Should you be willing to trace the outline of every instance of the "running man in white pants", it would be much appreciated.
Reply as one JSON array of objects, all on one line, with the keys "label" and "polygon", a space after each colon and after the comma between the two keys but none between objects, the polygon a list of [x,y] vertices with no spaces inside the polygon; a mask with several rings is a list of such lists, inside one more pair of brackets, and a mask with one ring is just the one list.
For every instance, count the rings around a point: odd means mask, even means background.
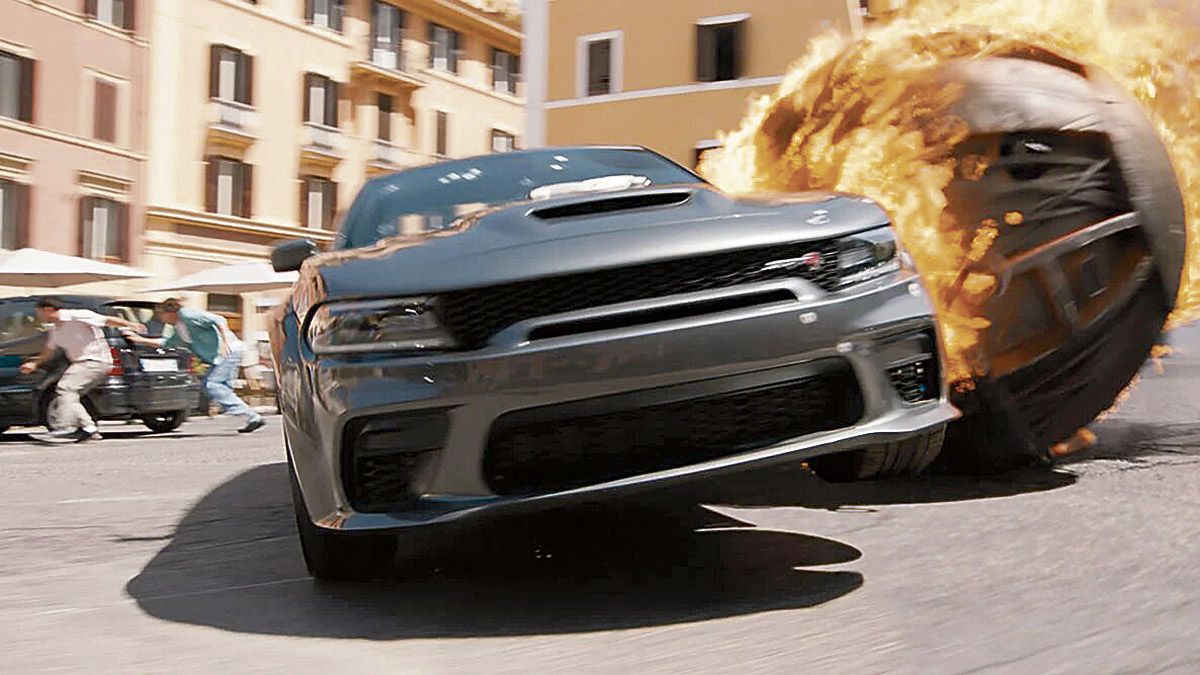
[{"label": "running man in white pants", "polygon": [[36,440],[54,443],[74,442],[100,439],[98,428],[81,401],[81,395],[104,380],[113,365],[110,347],[101,328],[107,326],[145,331],[144,326],[115,317],[101,315],[87,309],[63,309],[61,304],[53,298],[41,298],[34,309],[40,322],[51,324],[45,346],[38,356],[22,364],[20,369],[23,374],[31,374],[47,362],[58,348],[62,348],[71,363],[56,384],[56,395],[49,412],[50,433],[34,436]]}]

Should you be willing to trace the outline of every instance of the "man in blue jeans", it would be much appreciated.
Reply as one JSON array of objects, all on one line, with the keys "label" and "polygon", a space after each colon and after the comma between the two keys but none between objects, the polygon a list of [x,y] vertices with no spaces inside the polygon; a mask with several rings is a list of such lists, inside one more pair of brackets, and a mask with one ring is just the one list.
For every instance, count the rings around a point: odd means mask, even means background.
[{"label": "man in blue jeans", "polygon": [[235,394],[233,384],[241,359],[243,345],[228,327],[224,318],[211,313],[184,307],[178,299],[171,298],[159,304],[159,312],[164,323],[173,327],[173,332],[168,338],[149,338],[133,335],[126,336],[132,341],[153,346],[187,348],[202,362],[210,366],[203,383],[208,396],[220,406],[222,413],[246,417],[246,423],[237,430],[241,433],[250,433],[266,425],[263,417],[248,406]]}]

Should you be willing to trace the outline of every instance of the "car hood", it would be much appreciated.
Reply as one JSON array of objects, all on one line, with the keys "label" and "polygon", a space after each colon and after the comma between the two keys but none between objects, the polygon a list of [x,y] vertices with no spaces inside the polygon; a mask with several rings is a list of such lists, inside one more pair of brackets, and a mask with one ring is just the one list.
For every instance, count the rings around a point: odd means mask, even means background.
[{"label": "car hood", "polygon": [[435,293],[592,270],[626,266],[732,250],[827,239],[887,224],[887,215],[869,199],[834,193],[809,193],[732,197],[706,185],[641,188],[616,192],[581,194],[491,208],[465,217],[446,230],[385,239],[369,247],[325,253],[306,261],[302,273],[323,298],[375,297]]}]

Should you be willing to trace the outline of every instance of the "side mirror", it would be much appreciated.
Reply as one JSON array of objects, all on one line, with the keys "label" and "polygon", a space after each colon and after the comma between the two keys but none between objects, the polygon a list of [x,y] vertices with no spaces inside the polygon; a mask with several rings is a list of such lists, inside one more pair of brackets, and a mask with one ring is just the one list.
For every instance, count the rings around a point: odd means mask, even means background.
[{"label": "side mirror", "polygon": [[318,254],[319,250],[316,243],[308,239],[296,239],[284,242],[276,246],[271,252],[271,262],[273,269],[277,272],[298,271],[305,260]]}]

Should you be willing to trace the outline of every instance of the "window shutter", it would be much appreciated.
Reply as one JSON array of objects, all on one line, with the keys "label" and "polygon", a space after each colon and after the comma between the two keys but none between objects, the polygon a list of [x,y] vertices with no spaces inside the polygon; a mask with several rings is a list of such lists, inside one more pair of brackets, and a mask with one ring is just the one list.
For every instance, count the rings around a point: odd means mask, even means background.
[{"label": "window shutter", "polygon": [[117,89],[116,85],[96,78],[94,86],[95,90],[95,98],[93,103],[94,111],[94,137],[99,140],[112,143],[116,141],[116,101]]},{"label": "window shutter", "polygon": [[244,218],[251,218],[253,176],[253,166],[249,164],[240,164],[242,179],[242,202],[240,215]]},{"label": "window shutter", "polygon": [[98,15],[97,8],[97,0],[84,0],[84,13],[86,17],[95,19]]},{"label": "window shutter", "polygon": [[709,82],[714,80],[716,76],[715,70],[716,64],[716,45],[715,32],[711,26],[697,26],[697,51],[696,80],[702,82]]},{"label": "window shutter", "polygon": [[300,227],[307,227],[309,224],[308,220],[309,198],[309,178],[302,177],[299,182],[300,188],[300,200],[299,221]]},{"label": "window shutter", "polygon": [[29,246],[30,205],[30,195],[31,189],[29,185],[18,183],[13,183],[10,193],[15,201],[15,248],[21,248]]},{"label": "window shutter", "polygon": [[216,157],[211,156],[206,158],[205,173],[205,208],[206,212],[213,213],[217,213],[217,204],[218,162]]},{"label": "window shutter", "polygon": [[463,42],[458,31],[449,30],[449,41],[447,58],[448,62],[448,68],[451,73],[458,74],[458,62],[460,54],[460,49]]},{"label": "window shutter", "polygon": [[303,80],[303,122],[310,122],[311,89],[313,85],[314,75],[306,73]]},{"label": "window shutter", "polygon": [[20,58],[19,62],[20,66],[20,83],[18,97],[19,101],[18,120],[33,123],[33,115],[35,86],[35,63],[32,59]]},{"label": "window shutter", "polygon": [[128,233],[129,217],[129,205],[124,203],[118,203],[116,209],[117,222],[115,228],[115,245],[111,251],[122,261],[131,261],[131,251],[129,245],[130,238]]},{"label": "window shutter", "polygon": [[345,0],[332,0],[330,9],[331,15],[331,27],[338,32],[342,32],[343,24],[343,19],[345,8]]},{"label": "window shutter", "polygon": [[377,94],[377,131],[376,138],[383,141],[390,141],[392,103],[392,99],[389,95],[383,94]]},{"label": "window shutter", "polygon": [[744,44],[745,26],[745,21],[739,21],[730,28],[732,35],[732,79],[739,79],[742,75],[742,68]]},{"label": "window shutter", "polygon": [[370,10],[370,38],[368,43],[367,58],[370,62],[374,57],[374,50],[377,48],[380,29],[379,23],[380,13],[378,0],[372,0]]},{"label": "window shutter", "polygon": [[86,232],[91,228],[92,208],[93,197],[81,197],[79,203],[80,208],[78,226],[78,253],[81,257],[90,258],[90,252],[85,249],[85,244],[87,240]]},{"label": "window shutter", "polygon": [[338,114],[339,102],[338,97],[339,83],[332,80],[326,80],[325,101],[325,124],[331,127],[338,127]]},{"label": "window shutter", "polygon": [[135,10],[138,0],[126,0],[124,10],[124,23],[123,27],[127,30],[134,31],[136,26],[135,17]]},{"label": "window shutter", "polygon": [[436,111],[436,126],[435,153],[440,156],[446,156],[448,152],[448,113],[441,111]]},{"label": "window shutter", "polygon": [[253,56],[240,52],[239,57],[241,67],[239,70],[243,80],[243,94],[241,102],[247,105],[253,105],[254,60]]},{"label": "window shutter", "polygon": [[432,22],[427,22],[428,67],[432,68],[434,66],[436,33],[435,26]]},{"label": "window shutter", "polygon": [[219,97],[220,61],[222,46],[214,44],[210,46],[210,90],[209,94],[210,98],[215,99]]},{"label": "window shutter", "polygon": [[330,180],[327,184],[327,193],[325,197],[326,208],[328,215],[325,224],[325,229],[332,229],[337,212],[337,183]]}]

